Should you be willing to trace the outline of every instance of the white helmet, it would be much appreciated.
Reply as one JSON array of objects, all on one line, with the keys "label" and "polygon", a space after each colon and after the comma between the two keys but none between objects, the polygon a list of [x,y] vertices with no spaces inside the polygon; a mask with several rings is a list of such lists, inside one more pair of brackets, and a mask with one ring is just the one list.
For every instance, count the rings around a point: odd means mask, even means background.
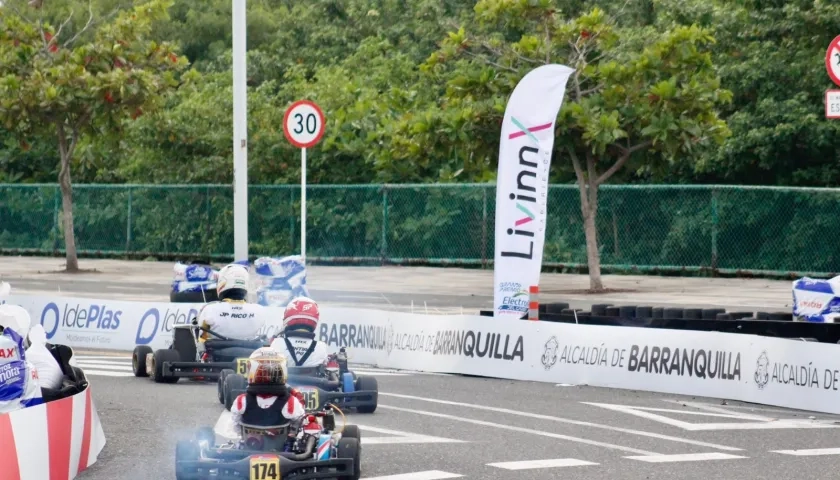
[{"label": "white helmet", "polygon": [[217,285],[217,295],[220,300],[228,298],[239,300],[246,300],[249,289],[249,272],[244,266],[237,264],[230,264],[221,269],[218,274]]}]

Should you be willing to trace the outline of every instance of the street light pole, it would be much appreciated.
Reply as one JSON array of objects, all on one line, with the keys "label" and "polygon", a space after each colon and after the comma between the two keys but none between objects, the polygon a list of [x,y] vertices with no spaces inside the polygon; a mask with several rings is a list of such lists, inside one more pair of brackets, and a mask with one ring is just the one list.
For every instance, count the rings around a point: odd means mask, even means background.
[{"label": "street light pole", "polygon": [[246,17],[246,0],[232,0],[232,63],[233,85],[233,139],[234,183],[234,261],[248,260],[248,190],[247,145],[247,90],[246,45],[247,26]]}]

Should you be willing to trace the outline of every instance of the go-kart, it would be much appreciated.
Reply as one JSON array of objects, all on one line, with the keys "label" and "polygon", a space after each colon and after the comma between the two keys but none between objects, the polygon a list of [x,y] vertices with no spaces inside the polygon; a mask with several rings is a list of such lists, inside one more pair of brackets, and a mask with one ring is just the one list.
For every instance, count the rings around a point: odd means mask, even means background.
[{"label": "go-kart", "polygon": [[[316,411],[331,403],[343,409],[355,408],[358,413],[374,413],[378,404],[378,383],[376,377],[356,375],[348,369],[346,349],[342,347],[338,353],[330,355],[327,364],[313,367],[289,367],[288,385],[293,386],[304,395],[306,411]],[[245,393],[247,386],[245,375],[247,371],[247,358],[236,359],[235,369],[222,370],[218,382],[218,399],[229,411],[235,398],[240,394]]]},{"label": "go-kart", "polygon": [[176,480],[201,480],[205,479],[222,480],[232,479],[273,480],[287,479],[302,480],[332,478],[340,480],[358,480],[361,475],[361,435],[357,426],[344,424],[340,430],[336,430],[333,406],[309,414],[316,418],[320,429],[317,433],[309,428],[303,429],[290,423],[274,426],[240,425],[239,437],[217,446],[213,429],[206,426],[197,432],[192,440],[180,440],[176,446]]},{"label": "go-kart", "polygon": [[[151,348],[145,345],[138,346],[133,350],[132,365],[136,377],[150,377],[157,383],[176,383],[181,378],[190,378],[195,380],[214,381],[220,378],[220,372],[226,369],[236,368],[237,359],[250,356],[257,349],[268,345],[266,337],[262,336],[251,340],[233,340],[219,335],[206,327],[200,327],[195,320],[191,324],[173,326],[173,342],[168,349],[160,349],[153,352]],[[199,331],[205,331],[217,337],[204,342],[205,353],[199,355]]]}]

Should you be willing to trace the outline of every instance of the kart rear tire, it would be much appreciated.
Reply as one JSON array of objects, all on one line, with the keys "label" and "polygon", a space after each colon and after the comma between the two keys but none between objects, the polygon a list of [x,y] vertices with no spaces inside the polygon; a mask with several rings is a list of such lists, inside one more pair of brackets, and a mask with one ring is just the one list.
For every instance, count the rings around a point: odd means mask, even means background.
[{"label": "kart rear tire", "polygon": [[361,444],[361,434],[358,425],[345,425],[342,434],[342,439],[347,438],[354,438],[358,440],[359,444]]},{"label": "kart rear tire", "polygon": [[178,480],[182,480],[188,478],[185,474],[179,467],[179,463],[185,461],[192,461],[200,459],[200,451],[198,446],[194,441],[184,440],[179,440],[176,444],[175,466],[176,478]]},{"label": "kart rear tire", "polygon": [[354,473],[351,475],[343,475],[338,477],[339,480],[359,480],[361,476],[361,445],[357,439],[353,438],[341,438],[337,447],[337,458],[353,458]]},{"label": "kart rear tire", "polygon": [[363,413],[367,414],[376,412],[378,404],[378,382],[376,378],[372,376],[358,376],[356,382],[356,391],[372,391],[377,392],[377,400],[373,405],[357,407],[358,413]]},{"label": "kart rear tire", "polygon": [[226,376],[230,374],[235,373],[233,369],[223,369],[220,373],[219,377],[217,381],[217,393],[220,404],[225,405],[225,380]]},{"label": "kart rear tire", "polygon": [[230,411],[235,398],[233,392],[235,390],[245,390],[247,387],[247,382],[244,376],[234,373],[226,375],[224,386],[224,403],[226,410]]},{"label": "kart rear tire", "polygon": [[164,362],[180,362],[180,356],[177,351],[169,349],[161,349],[154,352],[153,357],[153,371],[151,372],[152,380],[156,383],[164,383],[173,384],[178,382],[179,377],[166,375],[162,367]]},{"label": "kart rear tire", "polygon": [[132,354],[132,367],[135,377],[148,377],[149,373],[146,368],[146,359],[148,355],[153,355],[153,351],[149,346],[143,345],[136,346]]}]

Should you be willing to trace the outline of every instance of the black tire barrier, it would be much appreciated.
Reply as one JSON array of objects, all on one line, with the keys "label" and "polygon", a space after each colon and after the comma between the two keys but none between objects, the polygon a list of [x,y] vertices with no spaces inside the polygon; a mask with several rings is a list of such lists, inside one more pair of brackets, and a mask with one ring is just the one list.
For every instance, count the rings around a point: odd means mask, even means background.
[{"label": "black tire barrier", "polygon": [[716,319],[716,316],[721,313],[726,313],[725,309],[721,308],[713,308],[709,309],[702,309],[702,319],[712,319],[710,320]]},{"label": "black tire barrier", "polygon": [[619,317],[624,318],[636,318],[636,312],[637,306],[619,306]]},{"label": "black tire barrier", "polygon": [[545,303],[546,307],[545,313],[552,314],[562,314],[563,309],[569,309],[570,305],[564,302],[553,302],[549,303]]},{"label": "black tire barrier", "polygon": [[780,321],[793,321],[793,314],[789,312],[771,312],[769,315],[769,320]]},{"label": "black tire barrier", "polygon": [[755,317],[756,319],[761,320],[769,320],[770,318],[770,314],[767,312],[756,312]]},{"label": "black tire barrier", "polygon": [[635,313],[635,318],[653,318],[652,311],[654,307],[646,306],[637,306]]},{"label": "black tire barrier", "polygon": [[718,320],[733,320],[733,318],[731,314],[725,313],[718,313],[715,319]]},{"label": "black tire barrier", "polygon": [[[541,304],[543,303],[539,304],[538,305],[538,313],[541,315],[547,313],[547,304]],[[527,318],[527,313],[526,316]]]},{"label": "black tire barrier", "polygon": [[683,318],[687,319],[696,320],[702,319],[702,309],[696,308],[685,308]]},{"label": "black tire barrier", "polygon": [[753,312],[730,312],[731,317],[736,320],[743,319],[753,318]]},{"label": "black tire barrier", "polygon": [[680,308],[672,308],[671,307],[663,309],[663,319],[680,319],[684,318],[684,309]]},{"label": "black tire barrier", "polygon": [[597,316],[606,316],[606,310],[607,308],[613,306],[610,304],[592,304],[591,309],[592,315]]},{"label": "black tire barrier", "polygon": [[655,319],[663,319],[664,317],[664,308],[662,307],[653,307],[652,310],[652,318]]},{"label": "black tire barrier", "polygon": [[605,311],[605,316],[610,317],[618,317],[620,313],[620,308],[618,307],[607,307]]}]

